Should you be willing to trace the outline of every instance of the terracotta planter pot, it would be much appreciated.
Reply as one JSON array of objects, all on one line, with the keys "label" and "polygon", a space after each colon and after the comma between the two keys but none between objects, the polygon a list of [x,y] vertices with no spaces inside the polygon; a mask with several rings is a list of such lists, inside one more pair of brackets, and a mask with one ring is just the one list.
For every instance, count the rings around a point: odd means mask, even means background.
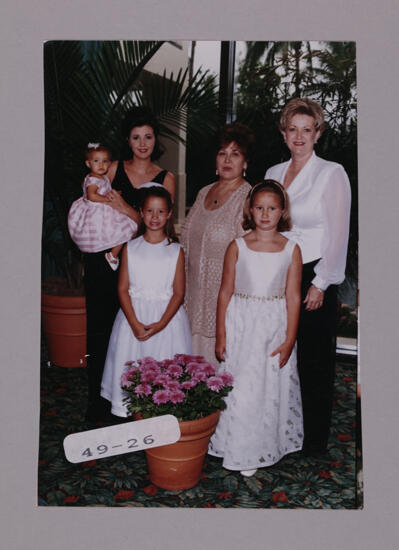
[{"label": "terracotta planter pot", "polygon": [[207,451],[210,438],[216,427],[220,414],[220,410],[206,417],[192,421],[185,421],[179,422],[181,433],[181,438],[176,443],[146,450],[147,463],[151,482],[161,488],[172,490],[179,490],[191,488],[197,484],[201,476],[205,455]]},{"label": "terracotta planter pot", "polygon": [[86,366],[86,308],[84,296],[57,296],[42,294],[42,323],[46,338],[48,348],[49,358],[51,362],[58,366],[67,367],[79,367]]}]

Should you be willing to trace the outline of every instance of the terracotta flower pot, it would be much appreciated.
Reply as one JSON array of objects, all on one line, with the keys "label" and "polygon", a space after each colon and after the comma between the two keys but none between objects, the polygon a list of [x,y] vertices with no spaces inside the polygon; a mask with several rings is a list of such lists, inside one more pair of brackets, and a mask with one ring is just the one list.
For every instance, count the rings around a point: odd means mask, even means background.
[{"label": "terracotta flower pot", "polygon": [[210,438],[216,427],[220,414],[220,410],[206,417],[196,420],[179,422],[181,437],[176,443],[146,450],[147,463],[151,482],[158,487],[171,490],[179,490],[191,488],[197,484],[201,476],[205,455],[207,451]]},{"label": "terracotta flower pot", "polygon": [[85,296],[57,296],[42,294],[42,323],[46,338],[49,356],[50,361],[58,366],[67,367],[79,367],[86,366],[86,317]]}]

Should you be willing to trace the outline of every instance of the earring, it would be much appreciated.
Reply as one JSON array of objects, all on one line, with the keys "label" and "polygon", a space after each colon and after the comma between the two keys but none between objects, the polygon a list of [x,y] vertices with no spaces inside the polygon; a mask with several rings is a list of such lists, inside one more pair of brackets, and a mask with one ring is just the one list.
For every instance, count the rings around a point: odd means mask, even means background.
[{"label": "earring", "polygon": [[246,168],[244,168],[243,173],[243,177],[246,177]]},{"label": "earring", "polygon": [[218,170],[216,168],[216,172],[215,170],[216,175],[218,175]]}]

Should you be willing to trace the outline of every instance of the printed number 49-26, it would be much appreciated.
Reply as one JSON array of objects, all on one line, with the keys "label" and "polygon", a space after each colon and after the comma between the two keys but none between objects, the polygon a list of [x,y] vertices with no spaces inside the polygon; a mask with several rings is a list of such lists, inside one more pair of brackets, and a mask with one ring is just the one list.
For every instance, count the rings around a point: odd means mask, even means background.
[{"label": "printed number 49-26", "polygon": [[[100,444],[96,449],[99,455],[107,453],[108,449],[108,446],[104,444]],[[143,438],[143,444],[148,445],[153,444],[154,440],[151,433],[150,435],[148,435]],[[131,444],[127,447],[130,448],[136,448],[138,447],[137,443],[137,439],[133,438],[126,442]],[[86,448],[82,453],[82,456],[90,457],[94,455],[92,453],[90,448]]]}]

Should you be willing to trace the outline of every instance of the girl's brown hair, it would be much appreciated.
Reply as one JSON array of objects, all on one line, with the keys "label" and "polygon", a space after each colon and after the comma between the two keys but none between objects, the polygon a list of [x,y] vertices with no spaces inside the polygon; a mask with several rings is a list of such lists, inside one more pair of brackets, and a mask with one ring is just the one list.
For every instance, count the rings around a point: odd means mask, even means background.
[{"label": "girl's brown hair", "polygon": [[243,211],[243,219],[242,226],[244,230],[248,230],[256,228],[251,212],[255,196],[260,193],[265,192],[271,193],[279,197],[283,212],[277,226],[277,230],[278,232],[291,230],[292,224],[289,213],[289,201],[288,196],[283,186],[278,182],[272,179],[268,179],[256,184],[249,193],[246,199]]},{"label": "girl's brown hair", "polygon": [[[140,210],[143,210],[146,202],[148,198],[153,197],[163,198],[166,202],[168,212],[172,211],[173,205],[172,197],[166,188],[160,185],[155,185],[150,187],[140,189]],[[175,232],[173,219],[172,215],[167,221],[164,230],[169,244],[173,242],[178,242],[178,238]],[[136,238],[142,235],[146,232],[146,227],[142,217],[141,217],[135,237]]]}]

